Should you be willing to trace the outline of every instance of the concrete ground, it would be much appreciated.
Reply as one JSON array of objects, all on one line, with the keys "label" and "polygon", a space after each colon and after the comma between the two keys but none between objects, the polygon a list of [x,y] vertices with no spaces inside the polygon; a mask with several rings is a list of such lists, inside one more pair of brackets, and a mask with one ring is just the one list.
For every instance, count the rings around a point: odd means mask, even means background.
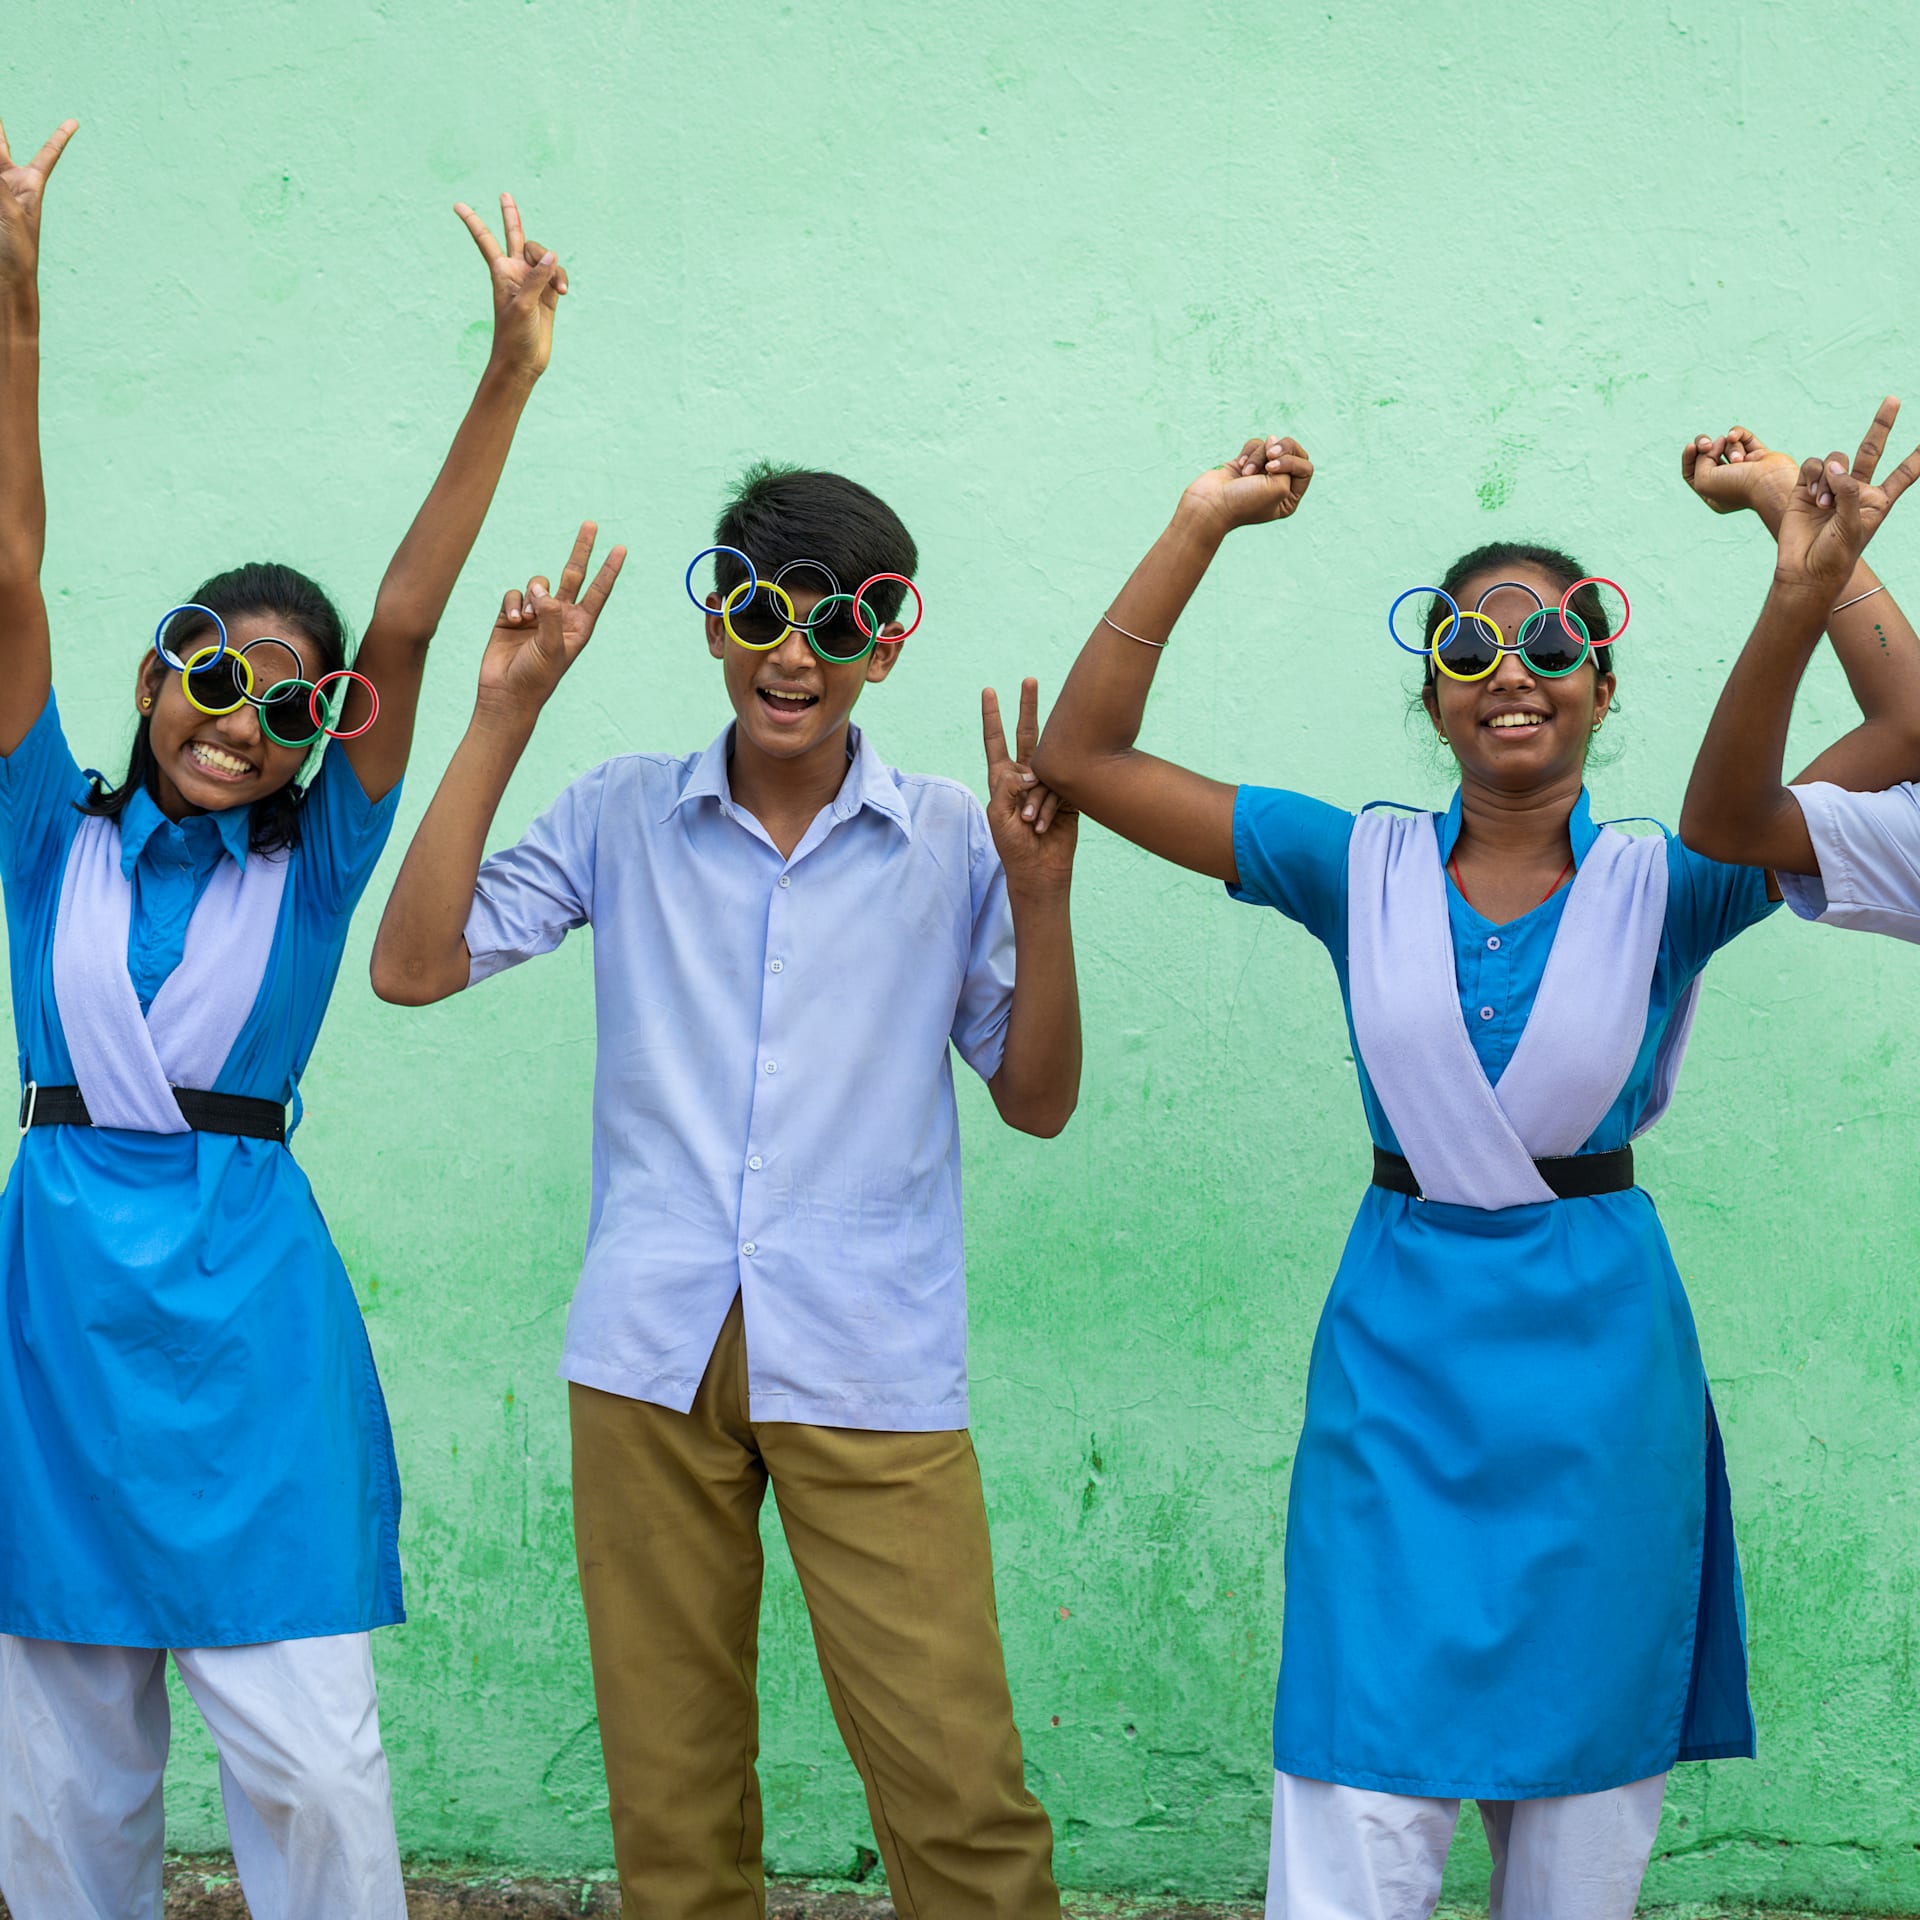
[{"label": "concrete ground", "polygon": [[[574,1916],[617,1916],[620,1907],[616,1890],[604,1881],[421,1876],[410,1879],[409,1920],[565,1920]],[[229,1866],[214,1861],[193,1861],[168,1867],[165,1920],[247,1920],[247,1911]],[[786,1886],[770,1890],[767,1920],[896,1920],[891,1902],[851,1894]],[[1083,1895],[1067,1897],[1068,1920],[1262,1920],[1258,1906],[1189,1906],[1110,1900]],[[1718,1905],[1640,1909],[1644,1920],[1867,1920],[1830,1911],[1819,1915]],[[1484,1920],[1483,1910],[1443,1906],[1433,1920]],[[7,1920],[7,1907],[0,1899],[0,1920]]]}]

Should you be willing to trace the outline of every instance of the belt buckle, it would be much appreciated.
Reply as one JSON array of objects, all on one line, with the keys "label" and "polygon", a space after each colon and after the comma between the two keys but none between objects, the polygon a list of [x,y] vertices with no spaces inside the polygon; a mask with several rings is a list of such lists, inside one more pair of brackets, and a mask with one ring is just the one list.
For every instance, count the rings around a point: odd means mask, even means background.
[{"label": "belt buckle", "polygon": [[29,1079],[23,1089],[19,1111],[19,1132],[22,1137],[31,1129],[37,1104],[38,1085],[36,1081]]}]

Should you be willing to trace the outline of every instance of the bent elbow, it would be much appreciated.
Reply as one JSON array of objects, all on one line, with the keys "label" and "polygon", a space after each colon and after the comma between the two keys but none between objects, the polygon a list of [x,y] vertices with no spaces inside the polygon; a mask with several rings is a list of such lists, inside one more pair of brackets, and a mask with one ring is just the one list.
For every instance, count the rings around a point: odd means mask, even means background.
[{"label": "bent elbow", "polygon": [[370,964],[370,983],[377,998],[388,1004],[412,1007],[428,1005],[448,996],[455,988],[429,980],[424,969],[409,965],[384,952],[377,944]]}]

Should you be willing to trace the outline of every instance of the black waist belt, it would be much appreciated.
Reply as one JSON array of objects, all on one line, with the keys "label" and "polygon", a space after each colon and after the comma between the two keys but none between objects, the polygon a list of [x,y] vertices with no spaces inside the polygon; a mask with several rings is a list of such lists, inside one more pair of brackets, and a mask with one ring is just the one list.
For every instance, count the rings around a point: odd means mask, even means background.
[{"label": "black waist belt", "polygon": [[[1610,1152],[1534,1160],[1533,1166],[1557,1199],[1588,1197],[1631,1189],[1635,1183],[1632,1147],[1624,1146]],[[1373,1185],[1418,1199],[1426,1198],[1406,1158],[1374,1147]]]},{"label": "black waist belt", "polygon": [[[176,1088],[172,1091],[182,1117],[192,1130],[268,1140],[285,1144],[285,1109],[276,1101]],[[41,1086],[30,1081],[23,1092],[19,1113],[20,1131],[24,1134],[29,1128],[55,1125],[90,1126],[94,1124],[78,1086]]]}]

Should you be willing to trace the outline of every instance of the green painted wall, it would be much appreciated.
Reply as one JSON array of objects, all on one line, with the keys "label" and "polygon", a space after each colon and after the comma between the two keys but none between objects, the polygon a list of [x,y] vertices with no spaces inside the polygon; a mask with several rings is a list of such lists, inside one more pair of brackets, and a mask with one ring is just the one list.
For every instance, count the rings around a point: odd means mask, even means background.
[{"label": "green painted wall", "polygon": [[[554,364],[440,642],[397,854],[458,734],[490,605],[593,513],[635,553],[600,639],[555,704],[500,822],[508,837],[572,775],[614,751],[703,744],[724,703],[678,583],[730,473],[759,453],[842,467],[885,492],[921,539],[929,624],[862,716],[895,761],[978,779],[977,687],[1036,671],[1051,694],[1081,636],[1198,466],[1269,424],[1300,434],[1321,476],[1294,524],[1235,539],[1168,655],[1151,741],[1217,774],[1296,784],[1344,802],[1445,793],[1402,713],[1408,672],[1379,629],[1386,598],[1493,533],[1548,535],[1631,584],[1639,609],[1602,808],[1675,817],[1688,759],[1769,565],[1757,525],[1713,521],[1676,483],[1681,437],[1741,419],[1803,452],[1854,439],[1882,391],[1913,380],[1920,36],[1913,11],[1776,4],[1096,5],[645,5],[12,0],[0,103],[18,138],[81,117],[46,223],[49,481],[61,697],[78,748],[111,765],[130,731],[126,684],[153,617],[216,566],[270,552],[314,570],[364,619],[384,560],[434,469],[485,349],[485,275],[447,207],[511,187],[574,274]],[[1001,1132],[979,1088],[967,1090],[976,1402],[1016,1701],[1070,1883],[1227,1896],[1262,1882],[1284,1509],[1310,1335],[1367,1162],[1331,970],[1304,934],[1090,831],[1079,900],[1090,1049],[1080,1118],[1051,1146]],[[1913,1210],[1920,963],[1909,949],[1775,921],[1714,969],[1679,1107],[1644,1155],[1692,1292],[1727,1434],[1748,1576],[1762,1760],[1687,1769],[1675,1784],[1650,1894],[1920,1908],[1913,1462],[1920,1443]],[[563,1391],[552,1373],[584,1225],[592,1035],[588,943],[426,1014],[382,1008],[365,987],[366,913],[314,1068],[301,1149],[365,1303],[399,1434],[411,1623],[378,1643],[405,1845],[419,1855],[561,1869],[605,1864],[604,1796],[570,1549]],[[775,1556],[763,1672],[770,1859],[789,1873],[847,1869],[869,1836],[820,1688],[791,1571]],[[219,1843],[211,1759],[186,1711],[172,1807],[177,1845]],[[1845,688],[1824,665],[1804,709],[1809,744],[1845,724]],[[1874,555],[1897,582],[1920,547],[1920,506]]]}]

